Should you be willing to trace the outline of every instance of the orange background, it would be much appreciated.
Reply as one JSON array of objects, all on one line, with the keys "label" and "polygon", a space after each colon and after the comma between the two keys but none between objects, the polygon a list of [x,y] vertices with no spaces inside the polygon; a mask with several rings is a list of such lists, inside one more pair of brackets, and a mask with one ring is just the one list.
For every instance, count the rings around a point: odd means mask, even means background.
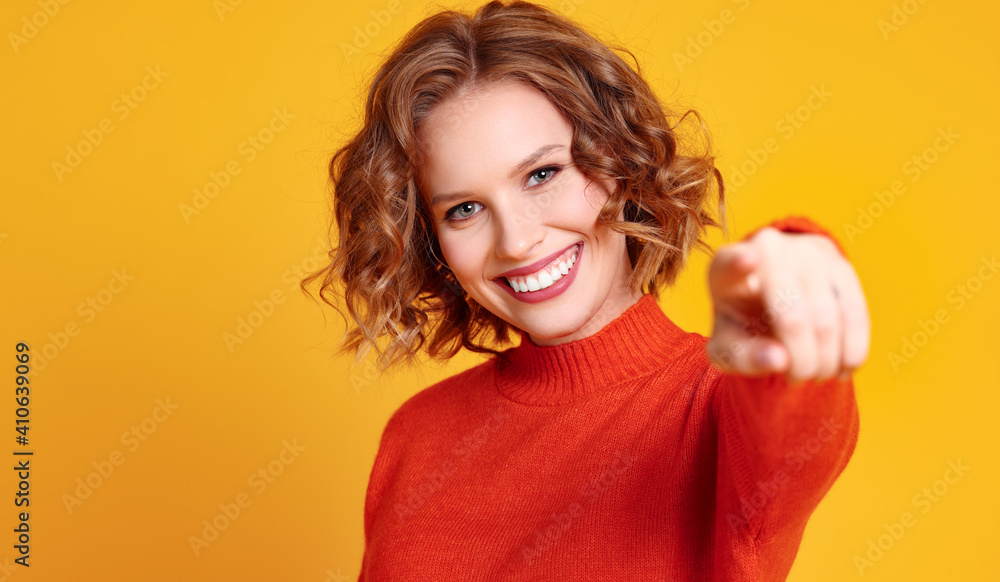
[{"label": "orange background", "polygon": [[[279,3],[198,0],[162,4],[15,0],[0,7],[4,126],[0,212],[0,360],[6,359],[5,456],[22,447],[15,443],[15,344],[26,341],[32,348],[30,423],[30,568],[15,567],[16,470],[0,476],[0,580],[355,580],[363,551],[362,511],[368,476],[386,419],[408,396],[481,360],[473,354],[391,375],[375,374],[372,356],[353,368],[351,358],[330,356],[345,328],[339,317],[319,309],[295,289],[298,275],[323,261],[329,190],[324,170],[330,153],[356,128],[365,82],[384,51],[434,7],[417,0]],[[630,47],[659,93],[675,107],[697,107],[714,136],[728,184],[734,239],[776,217],[802,212],[832,229],[843,243],[866,287],[874,325],[870,360],[856,377],[863,428],[855,457],[811,520],[789,580],[996,580],[998,459],[996,337],[1000,281],[981,266],[997,254],[998,198],[986,189],[998,149],[996,7],[991,3],[898,1],[825,3],[730,1],[675,4],[566,0],[553,6],[604,38]],[[660,305],[683,328],[708,335],[712,319],[704,280],[709,258],[698,254]],[[907,511],[912,516],[899,539],[881,538]],[[949,461],[970,467],[960,477],[947,472]]]}]

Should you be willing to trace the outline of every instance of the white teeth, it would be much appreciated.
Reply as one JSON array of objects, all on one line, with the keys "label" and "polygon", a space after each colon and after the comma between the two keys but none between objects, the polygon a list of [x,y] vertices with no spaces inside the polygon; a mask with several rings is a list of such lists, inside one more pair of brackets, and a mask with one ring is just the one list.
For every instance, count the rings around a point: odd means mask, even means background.
[{"label": "white teeth", "polygon": [[578,251],[574,251],[573,255],[567,261],[560,261],[557,265],[553,265],[548,271],[542,271],[535,275],[531,275],[520,279],[519,281],[509,277],[505,279],[516,292],[523,292],[536,291],[547,288],[566,275],[573,267],[577,259]]}]

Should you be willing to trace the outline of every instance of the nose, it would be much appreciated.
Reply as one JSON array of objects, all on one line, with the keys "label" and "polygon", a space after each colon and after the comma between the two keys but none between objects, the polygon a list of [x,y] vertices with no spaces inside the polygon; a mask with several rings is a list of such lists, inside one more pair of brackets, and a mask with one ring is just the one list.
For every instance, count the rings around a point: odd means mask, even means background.
[{"label": "nose", "polygon": [[540,209],[531,207],[532,203],[530,199],[522,204],[509,204],[504,206],[494,222],[496,231],[496,253],[499,258],[518,261],[530,258],[545,238],[545,231],[540,214]]}]

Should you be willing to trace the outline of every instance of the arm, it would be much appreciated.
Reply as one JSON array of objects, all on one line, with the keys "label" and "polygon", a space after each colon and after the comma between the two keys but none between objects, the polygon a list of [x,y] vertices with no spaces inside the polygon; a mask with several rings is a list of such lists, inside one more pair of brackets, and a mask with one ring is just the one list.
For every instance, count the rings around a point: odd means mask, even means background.
[{"label": "arm", "polygon": [[[757,377],[724,374],[715,392],[714,406],[718,420],[718,452],[715,524],[717,554],[724,564],[730,561],[753,565],[762,580],[784,580],[790,569],[809,518],[845,468],[854,451],[859,432],[859,417],[851,380],[806,381],[797,387],[790,386],[784,376],[779,374]],[[741,574],[723,569],[731,579],[741,579]]]},{"label": "arm", "polygon": [[[851,374],[867,358],[869,335],[867,306],[858,279],[839,244],[823,229],[805,218],[791,217],[754,231],[739,243],[721,248],[710,266],[709,283],[715,311],[715,328],[706,349],[714,366],[723,372],[714,403],[719,424],[718,527],[749,535],[759,549],[770,543],[796,547],[807,519],[849,461],[858,436],[858,414]],[[760,564],[762,571],[786,574],[795,551],[759,553],[763,556],[776,556],[774,563]]]}]

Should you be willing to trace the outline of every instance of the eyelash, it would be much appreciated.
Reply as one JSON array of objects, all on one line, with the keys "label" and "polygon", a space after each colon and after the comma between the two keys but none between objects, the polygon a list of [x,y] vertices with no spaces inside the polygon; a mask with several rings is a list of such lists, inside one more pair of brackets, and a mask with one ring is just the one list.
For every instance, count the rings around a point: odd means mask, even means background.
[{"label": "eyelash", "polygon": [[[540,167],[529,174],[529,178],[543,172],[551,172],[550,176],[538,185],[544,184],[551,181],[552,179],[563,167],[555,165]],[[459,208],[468,204],[480,204],[473,202],[463,202],[453,207],[447,211],[444,218],[446,221],[457,222],[461,222],[470,219],[473,215],[463,218],[452,218],[453,215]]]}]

